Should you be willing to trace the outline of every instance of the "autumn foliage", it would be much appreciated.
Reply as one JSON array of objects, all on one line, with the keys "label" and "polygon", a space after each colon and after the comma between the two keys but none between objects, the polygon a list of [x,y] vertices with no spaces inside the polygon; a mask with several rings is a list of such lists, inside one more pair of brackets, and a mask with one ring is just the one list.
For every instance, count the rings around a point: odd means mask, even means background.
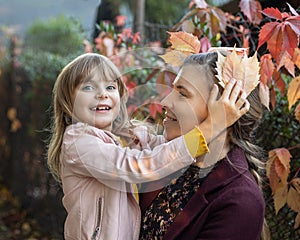
[{"label": "autumn foliage", "polygon": [[[159,124],[162,120],[163,113],[160,101],[171,88],[178,68],[187,56],[195,53],[219,50],[224,46],[230,53],[227,57],[219,61],[218,78],[224,85],[231,77],[242,78],[248,93],[258,84],[261,100],[265,108],[265,122],[272,115],[270,129],[261,129],[267,139],[272,134],[272,139],[265,140],[269,151],[266,166],[266,180],[263,190],[267,195],[266,210],[271,209],[267,220],[274,220],[273,235],[280,227],[278,222],[285,224],[287,218],[289,219],[287,231],[291,239],[298,239],[300,220],[300,164],[299,160],[300,86],[300,50],[299,46],[300,26],[299,10],[286,3],[286,10],[271,8],[262,9],[260,2],[253,0],[243,0],[239,2],[240,11],[234,15],[208,4],[203,0],[190,0],[188,11],[180,20],[166,31],[168,49],[161,48],[162,40],[141,45],[140,40],[144,37],[125,27],[126,16],[118,16],[116,21],[118,32],[111,23],[106,22],[100,23],[101,33],[96,39],[84,41],[86,52],[98,52],[109,57],[118,67],[129,90],[128,110],[131,117],[146,118]],[[0,215],[0,237],[5,225],[19,233],[24,231],[29,238],[29,228],[41,223],[49,226],[51,218],[53,228],[44,239],[50,239],[51,235],[59,232],[56,221],[63,221],[63,208],[51,209],[51,204],[60,201],[57,195],[57,186],[53,184],[46,168],[43,164],[45,143],[41,141],[46,133],[41,131],[49,122],[47,108],[51,98],[52,85],[58,71],[68,62],[65,56],[59,57],[62,50],[74,53],[69,47],[71,42],[70,37],[64,37],[62,41],[67,43],[55,54],[44,53],[35,45],[23,65],[19,63],[20,48],[13,36],[8,52],[11,56],[7,57],[0,40],[0,60],[11,59],[7,72],[0,68],[0,79],[3,86],[0,90],[1,101],[6,110],[2,112],[0,135],[1,170],[9,176],[14,175],[7,180],[11,183],[17,181],[29,203],[34,198],[40,207],[33,207],[43,220],[39,222],[28,221],[25,213],[20,210],[23,206],[16,204],[10,208],[18,210],[8,211],[5,202],[15,201],[2,186],[2,180],[0,175],[0,212],[7,216],[4,223]],[[23,75],[23,69],[30,67],[35,77]],[[58,37],[66,36],[61,33],[66,32],[67,26],[64,22],[60,24],[65,31],[59,31]],[[288,239],[279,233],[276,239]],[[5,61],[0,61],[0,67],[4,66]],[[80,54],[84,49],[76,47]],[[55,41],[54,46],[63,45]],[[282,129],[289,124],[290,129]],[[51,45],[44,39],[45,45]],[[261,145],[265,142],[257,140]],[[6,240],[11,235],[5,235]],[[37,239],[43,239],[39,234]],[[47,26],[51,25],[48,21]]]}]

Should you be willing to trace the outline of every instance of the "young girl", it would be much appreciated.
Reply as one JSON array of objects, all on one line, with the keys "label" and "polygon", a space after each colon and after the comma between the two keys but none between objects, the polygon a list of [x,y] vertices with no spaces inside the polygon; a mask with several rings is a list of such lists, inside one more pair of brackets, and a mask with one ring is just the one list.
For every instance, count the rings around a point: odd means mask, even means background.
[{"label": "young girl", "polygon": [[[126,110],[127,91],[119,72],[112,62],[103,56],[89,53],[78,57],[66,66],[59,75],[53,90],[54,96],[54,117],[53,132],[48,151],[48,164],[51,171],[58,181],[61,181],[64,193],[63,202],[68,214],[66,219],[64,233],[66,239],[96,239],[131,240],[138,239],[140,224],[140,209],[134,196],[131,183],[138,183],[156,180],[189,165],[194,162],[194,158],[208,151],[204,137],[197,126],[186,134],[167,143],[163,137],[156,137],[150,140],[157,146],[151,150],[139,150],[122,147],[117,137],[111,132],[118,133],[123,132],[130,126]],[[228,124],[231,124],[247,111],[247,107],[241,108],[235,104],[236,99],[231,104],[225,105],[220,101],[212,101],[212,106],[226,108],[228,119]],[[233,83],[227,89],[242,92],[241,87]],[[216,88],[212,96],[216,97]],[[203,126],[208,126],[209,119]],[[205,130],[208,137],[210,130]]]}]

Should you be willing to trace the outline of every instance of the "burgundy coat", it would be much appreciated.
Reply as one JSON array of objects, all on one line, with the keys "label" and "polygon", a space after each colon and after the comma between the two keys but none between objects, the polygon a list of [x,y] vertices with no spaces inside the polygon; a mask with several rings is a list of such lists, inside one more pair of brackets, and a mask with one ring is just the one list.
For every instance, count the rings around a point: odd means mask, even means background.
[{"label": "burgundy coat", "polygon": [[[196,239],[201,240],[259,240],[263,224],[265,205],[263,195],[248,168],[248,164],[243,151],[239,147],[235,147],[228,154],[231,163],[226,159],[219,161],[213,170],[206,178],[198,190],[193,196],[182,211],[176,218],[163,239],[168,240],[174,239],[179,240],[192,240]],[[140,205],[143,213],[154,197],[156,196],[157,192],[140,194]]]}]

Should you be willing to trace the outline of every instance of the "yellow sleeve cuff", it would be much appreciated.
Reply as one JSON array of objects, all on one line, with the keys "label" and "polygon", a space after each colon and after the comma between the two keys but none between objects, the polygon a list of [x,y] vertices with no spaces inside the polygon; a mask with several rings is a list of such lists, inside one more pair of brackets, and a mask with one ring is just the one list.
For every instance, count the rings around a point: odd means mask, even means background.
[{"label": "yellow sleeve cuff", "polygon": [[189,152],[191,155],[191,156],[195,158],[205,153],[209,152],[209,148],[208,147],[205,139],[200,129],[197,126],[184,135],[184,140]]}]

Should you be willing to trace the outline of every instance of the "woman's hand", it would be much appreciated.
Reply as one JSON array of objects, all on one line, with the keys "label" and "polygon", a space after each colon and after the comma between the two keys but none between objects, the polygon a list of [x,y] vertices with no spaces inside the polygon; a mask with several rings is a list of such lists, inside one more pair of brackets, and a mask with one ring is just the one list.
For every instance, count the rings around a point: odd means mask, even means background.
[{"label": "woman's hand", "polygon": [[218,98],[218,86],[215,84],[212,89],[208,101],[208,115],[207,119],[202,122],[199,126],[205,137],[208,143],[215,138],[227,128],[234,124],[237,120],[249,110],[250,106],[249,101],[245,98],[247,97],[241,82],[233,79],[228,83],[227,83],[223,92],[220,98]]}]

